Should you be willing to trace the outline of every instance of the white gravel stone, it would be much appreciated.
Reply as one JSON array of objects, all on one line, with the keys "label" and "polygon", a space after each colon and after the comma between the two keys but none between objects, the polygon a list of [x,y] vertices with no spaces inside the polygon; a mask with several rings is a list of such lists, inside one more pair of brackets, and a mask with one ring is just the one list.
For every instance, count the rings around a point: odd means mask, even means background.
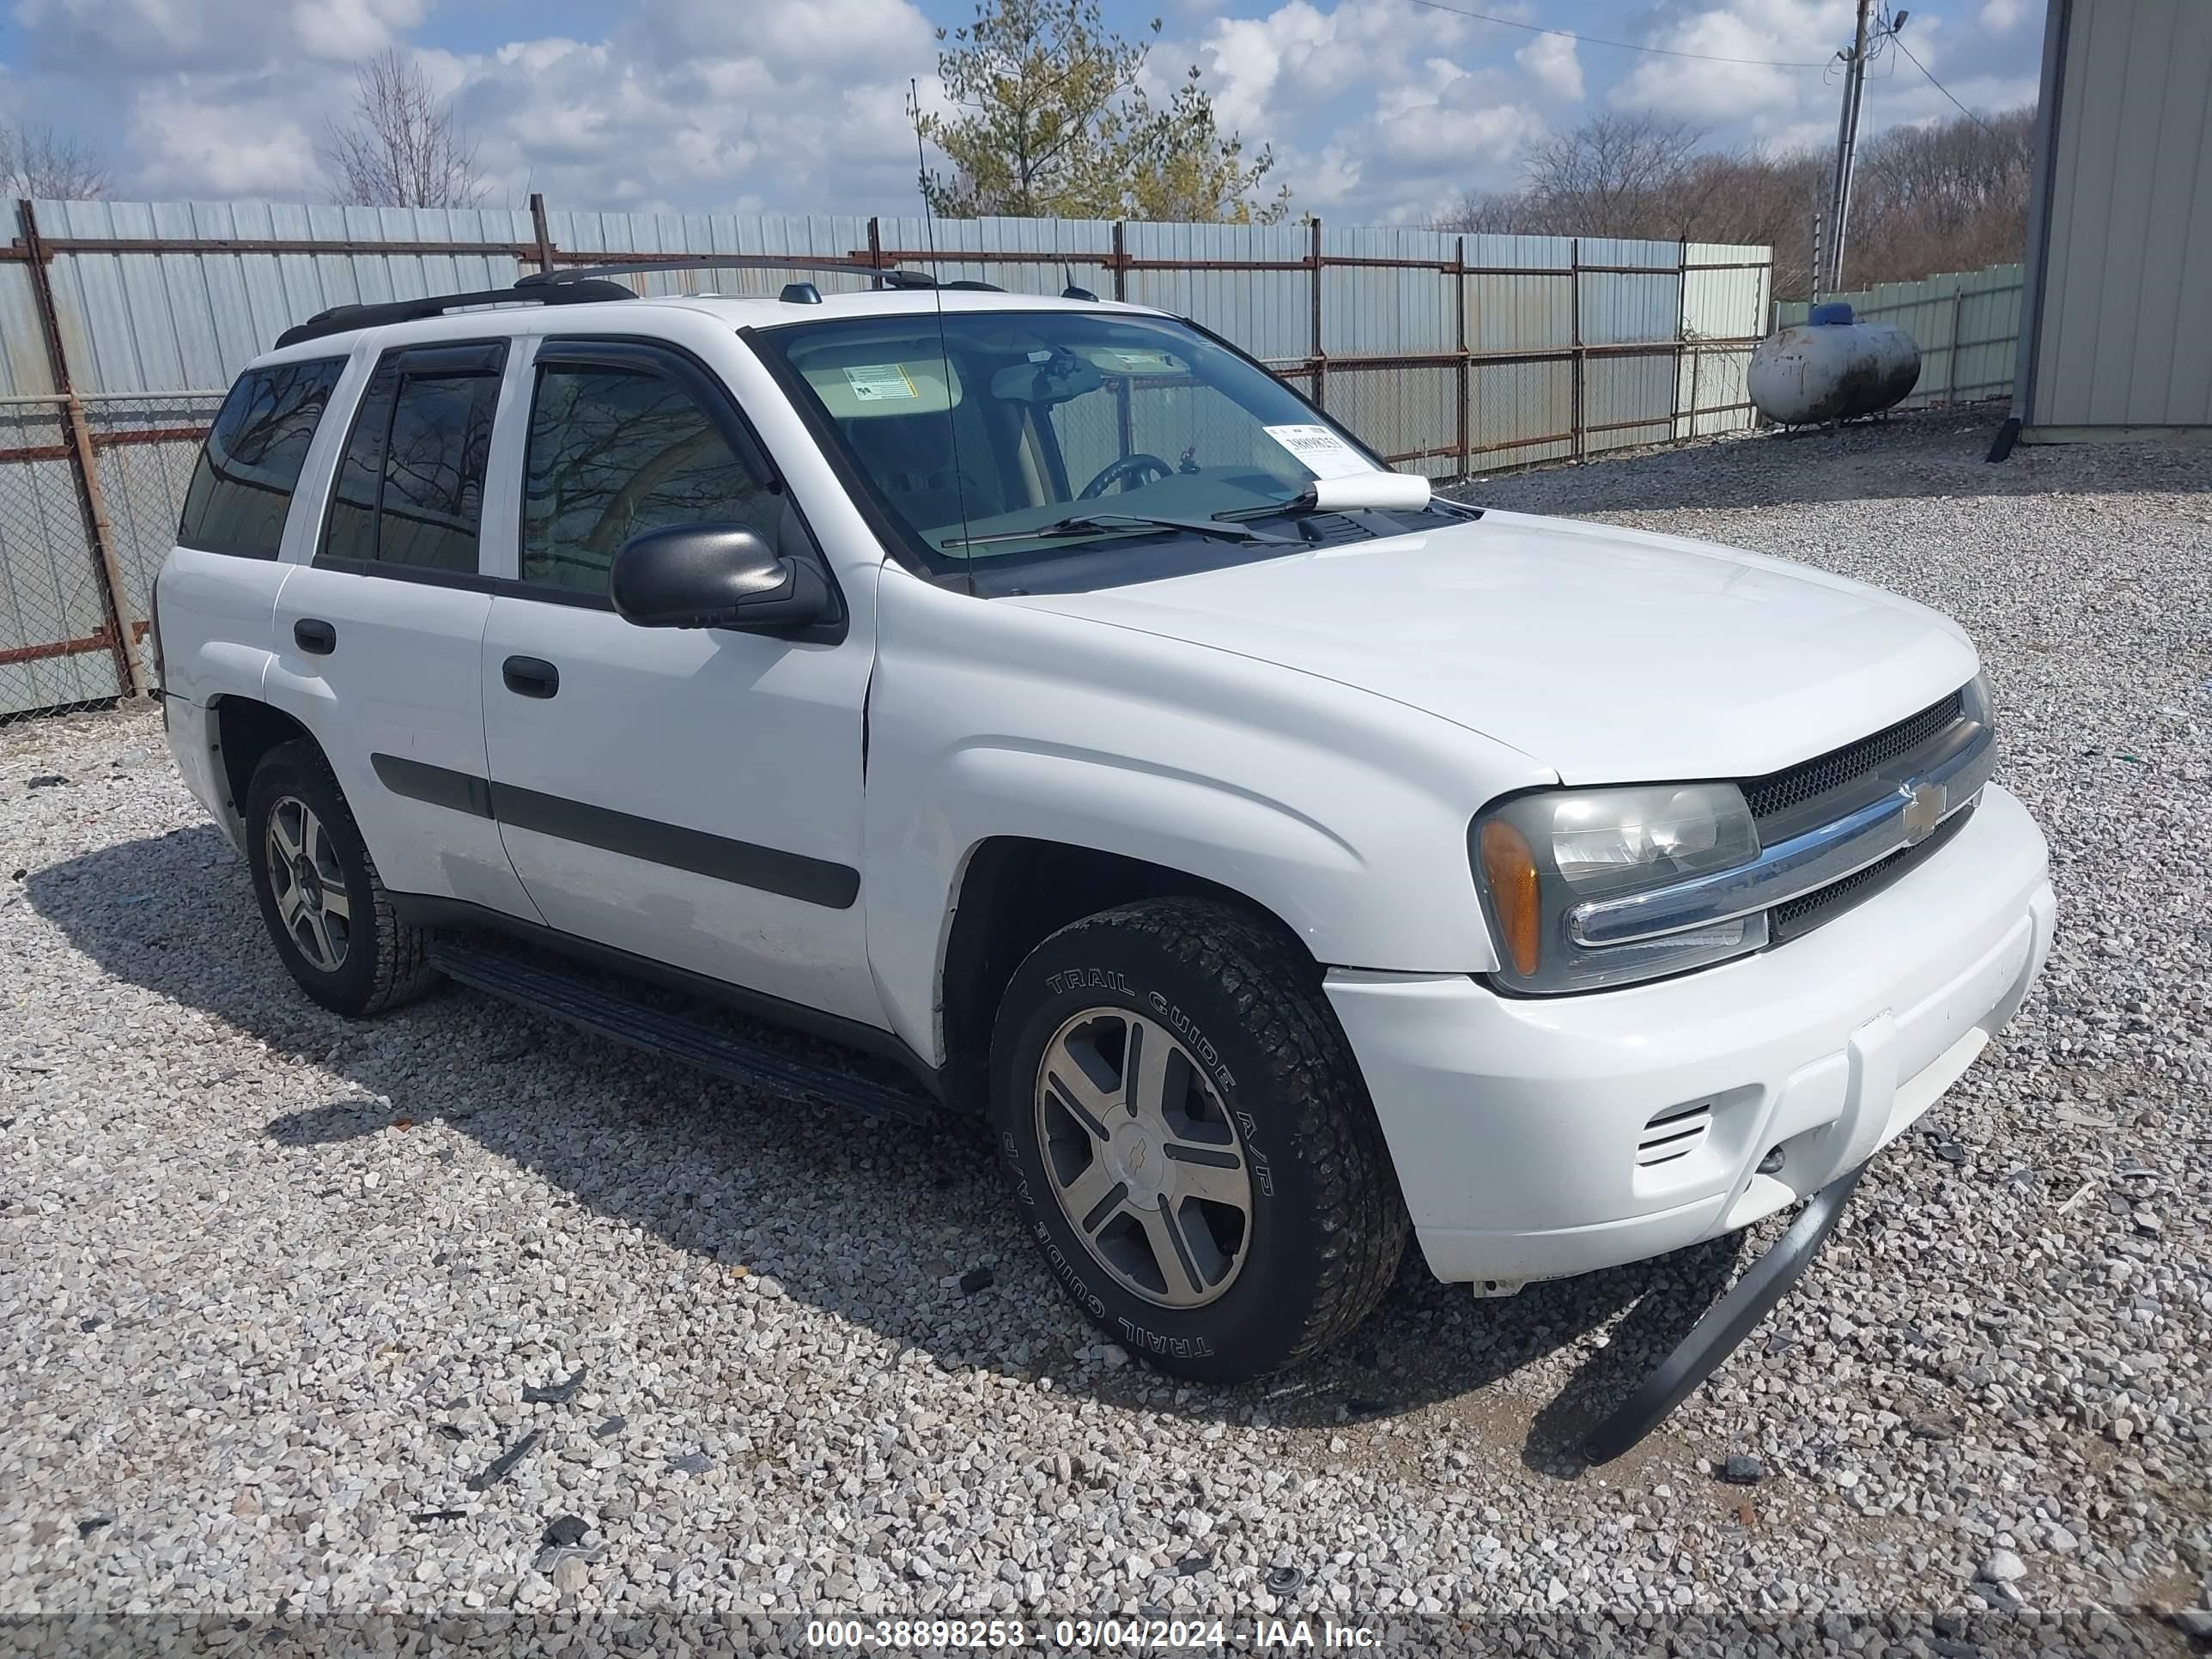
[{"label": "white gravel stone", "polygon": [[[2011,787],[2051,835],[2062,921],[2049,971],[2019,1018],[1917,1131],[1883,1153],[1805,1281],[1656,1437],[1613,1466],[1583,1468],[1573,1431],[1647,1370],[1733,1269],[1728,1243],[1482,1303],[1408,1268],[1373,1321],[1338,1353],[1288,1376],[1228,1392],[1176,1383],[1099,1340],[1060,1297],[1001,1195],[998,1164],[977,1133],[879,1124],[722,1086],[460,992],[362,1024],[307,1004],[268,949],[241,867],[178,784],[154,715],[73,716],[0,728],[0,1611],[209,1613],[594,1609],[662,1620],[714,1613],[1180,1613],[1502,1620],[1802,1620],[1877,1607],[1912,1618],[1913,1654],[1997,1611],[1966,1596],[1979,1569],[2036,1552],[2036,1618],[2195,1603],[2211,1561],[2212,1175],[2203,1117],[2211,1092],[2212,452],[2132,445],[2032,451],[1984,465],[1995,416],[1978,411],[1554,470],[1473,486],[1497,506],[1586,514],[1753,548],[1893,586],[1960,617],[1984,649]],[[538,1571],[544,1528],[564,1514],[586,1522],[588,1551]],[[496,1484],[467,1484],[533,1430],[540,1437]],[[1732,1453],[1764,1466],[1755,1488],[1713,1478]],[[937,1282],[981,1264],[997,1283],[972,1297]],[[523,1401],[583,1369],[567,1404]],[[793,1651],[763,1623],[749,1651]]]}]

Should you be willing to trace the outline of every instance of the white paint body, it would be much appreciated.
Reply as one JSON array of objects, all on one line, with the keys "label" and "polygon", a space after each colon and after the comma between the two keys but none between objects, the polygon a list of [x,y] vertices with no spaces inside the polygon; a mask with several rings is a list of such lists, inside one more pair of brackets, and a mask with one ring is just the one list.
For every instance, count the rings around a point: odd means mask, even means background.
[{"label": "white paint body", "polygon": [[[325,416],[273,563],[177,550],[159,588],[173,748],[193,793],[238,837],[209,710],[224,696],[263,699],[299,719],[328,752],[390,886],[469,900],[878,1027],[939,1063],[942,958],[969,858],[991,836],[1030,836],[1142,859],[1232,889],[1279,918],[1312,952],[1366,1079],[1430,1266],[1443,1279],[1510,1284],[1638,1259],[1743,1225],[1861,1162],[1927,1108],[2018,1006],[2050,945],[2053,913],[2043,840],[2018,804],[1995,786],[1957,842],[1850,914],[1785,946],[1657,983],[1561,998],[1509,998],[1483,981],[1498,964],[1468,865],[1468,823],[1490,800],[1535,785],[1758,775],[1825,752],[1926,707],[1973,676],[1976,653],[1955,624],[1905,599],[1784,562],[1680,539],[1517,514],[1088,593],[979,599],[927,581],[890,560],[738,327],[790,319],[775,302],[678,299],[459,316],[363,333],[332,409],[343,417],[380,348],[428,340],[620,332],[680,344],[728,386],[769,449],[836,572],[852,622],[834,647],[725,632],[636,629],[607,612],[315,569],[322,501],[347,422]],[[860,869],[859,902],[829,911],[509,829],[380,790],[365,757],[378,749],[684,827],[801,849]],[[512,352],[489,483],[480,570],[513,575],[523,349]],[[1699,1097],[1719,1103],[1698,1155],[1646,1172],[1632,1154],[1654,1112]],[[556,660],[589,694],[530,703],[504,689],[499,663],[513,652]],[[337,626],[339,650],[318,659],[292,647],[291,620],[313,613]],[[829,300],[820,313],[932,305],[927,295]],[[946,307],[996,310],[1066,303],[962,293]],[[1778,1139],[1796,1146],[1785,1184],[1753,1169]],[[319,340],[277,356],[329,356],[349,346]]]},{"label": "white paint body", "polygon": [[1853,322],[1850,324],[1802,325],[1783,329],[1753,349],[1746,382],[1752,402],[1766,418],[1786,425],[1809,424],[1865,416],[1892,407],[1912,392],[1920,372],[1920,351],[1910,334],[1892,324]]}]

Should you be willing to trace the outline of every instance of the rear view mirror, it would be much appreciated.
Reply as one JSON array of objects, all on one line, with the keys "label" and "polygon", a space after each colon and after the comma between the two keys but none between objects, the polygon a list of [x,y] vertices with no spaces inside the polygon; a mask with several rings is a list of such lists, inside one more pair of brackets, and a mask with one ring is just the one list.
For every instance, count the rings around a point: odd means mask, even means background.
[{"label": "rear view mirror", "polygon": [[780,632],[827,620],[835,608],[830,590],[821,572],[809,562],[781,557],[755,531],[734,524],[671,526],[639,533],[623,545],[613,563],[610,588],[614,608],[626,621],[642,627],[719,628]]},{"label": "rear view mirror", "polygon": [[1001,368],[992,375],[990,390],[993,398],[1001,402],[1049,406],[1067,402],[1103,386],[1103,376],[1095,366],[1072,353],[1064,351],[1051,354],[1036,353],[1030,361]]}]

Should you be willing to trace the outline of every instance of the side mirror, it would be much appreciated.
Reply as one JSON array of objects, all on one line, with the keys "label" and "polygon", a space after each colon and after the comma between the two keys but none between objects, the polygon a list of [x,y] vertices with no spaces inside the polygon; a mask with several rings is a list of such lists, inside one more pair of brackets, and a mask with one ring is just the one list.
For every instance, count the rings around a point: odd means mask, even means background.
[{"label": "side mirror", "polygon": [[614,562],[611,579],[611,600],[617,615],[642,627],[714,628],[779,632],[829,620],[835,607],[830,589],[819,570],[809,562],[781,557],[756,532],[733,524],[670,526],[639,533],[623,544]]}]

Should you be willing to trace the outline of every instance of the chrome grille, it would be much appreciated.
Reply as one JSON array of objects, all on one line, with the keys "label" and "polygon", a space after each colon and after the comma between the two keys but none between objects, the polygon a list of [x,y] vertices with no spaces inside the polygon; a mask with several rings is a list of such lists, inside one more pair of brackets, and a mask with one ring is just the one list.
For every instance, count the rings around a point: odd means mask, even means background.
[{"label": "chrome grille", "polygon": [[1950,817],[1936,831],[1917,845],[1904,848],[1850,876],[1777,906],[1769,912],[1770,942],[1779,943],[1802,935],[1876,895],[1934,854],[1965,826],[1974,808],[1970,805]]},{"label": "chrome grille", "polygon": [[1803,763],[1741,784],[1754,819],[1762,821],[1779,817],[1814,799],[1845,787],[1936,738],[1964,714],[1963,691],[1956,691],[1933,705],[1869,736]]}]

